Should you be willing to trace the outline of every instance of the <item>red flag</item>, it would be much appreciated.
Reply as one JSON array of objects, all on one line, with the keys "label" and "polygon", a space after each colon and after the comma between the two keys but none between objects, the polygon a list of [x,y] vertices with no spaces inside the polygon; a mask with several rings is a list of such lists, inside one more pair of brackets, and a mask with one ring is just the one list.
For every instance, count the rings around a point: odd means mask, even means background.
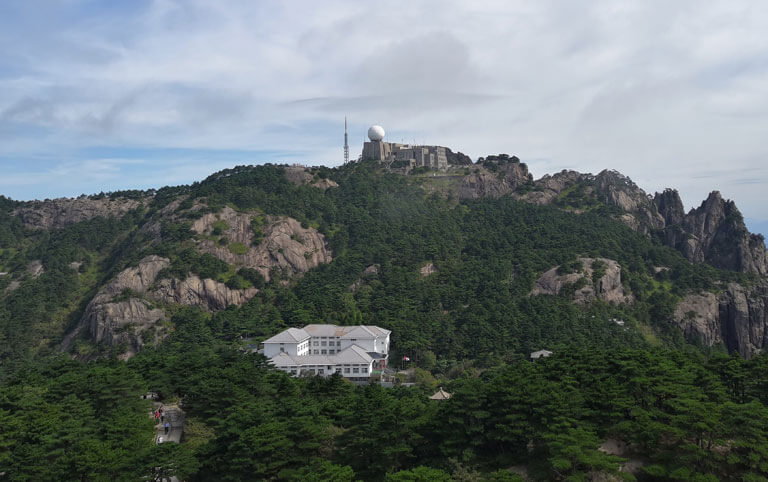
[{"label": "red flag", "polygon": [[403,357],[403,361],[410,361],[410,358],[408,356],[404,355]]}]

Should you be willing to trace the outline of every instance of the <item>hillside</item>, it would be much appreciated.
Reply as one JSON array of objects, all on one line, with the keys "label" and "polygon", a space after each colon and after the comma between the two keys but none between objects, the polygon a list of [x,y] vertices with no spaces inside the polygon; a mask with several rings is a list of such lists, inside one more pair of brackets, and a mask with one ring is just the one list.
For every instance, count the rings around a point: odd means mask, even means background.
[{"label": "hillside", "polygon": [[[193,185],[31,202],[0,199],[0,378],[10,394],[0,397],[0,436],[0,472],[47,479],[45,472],[23,472],[31,456],[11,448],[22,441],[15,412],[33,402],[58,424],[50,451],[74,434],[55,413],[67,409],[46,392],[76,397],[72,407],[101,417],[81,435],[88,441],[110,424],[130,428],[137,453],[133,473],[142,473],[160,449],[142,446],[136,404],[123,401],[147,389],[182,399],[200,431],[177,449],[182,472],[203,480],[234,459],[230,480],[297,477],[302,466],[314,472],[351,470],[367,481],[400,470],[489,472],[521,462],[514,453],[533,449],[531,472],[536,477],[619,470],[617,460],[594,450],[607,435],[626,440],[644,461],[646,478],[688,467],[689,474],[759,474],[767,471],[762,435],[709,428],[688,434],[685,418],[711,413],[724,428],[747,414],[768,425],[763,349],[768,345],[768,256],[762,236],[749,234],[735,204],[714,191],[701,206],[685,214],[676,190],[648,195],[626,177],[609,170],[595,175],[566,171],[534,180],[519,159],[500,154],[438,174],[427,171],[405,176],[385,172],[374,163],[355,163],[333,169],[266,165],[225,170]],[[267,368],[257,355],[242,356],[237,347],[307,323],[370,324],[393,330],[393,361],[408,355],[421,377],[420,389],[349,388],[337,380],[291,380]],[[361,420],[352,420],[342,406],[361,414],[372,407],[404,425],[380,428],[387,437],[366,441]],[[422,391],[432,388],[441,379],[457,396],[443,406],[425,405]],[[117,453],[130,447],[109,437],[104,450],[116,458],[111,472],[97,472],[107,479],[120,472]],[[723,455],[703,464],[727,440],[743,440],[738,460]],[[531,364],[520,361],[543,347],[556,353],[550,362]],[[383,443],[388,440],[386,464],[360,448]],[[73,451],[52,474],[74,474]],[[295,441],[271,439],[291,430],[305,434]],[[29,399],[22,386],[40,386],[39,398]],[[511,394],[524,384],[544,391]],[[649,419],[659,423],[647,434],[640,427]],[[72,382],[52,381],[51,373],[64,373]],[[103,376],[104,385],[87,389],[88,381]],[[407,435],[416,437],[402,447],[396,442]],[[583,447],[583,453],[567,453],[566,446]],[[666,383],[669,397],[653,393]],[[314,429],[301,421],[322,418]],[[646,377],[651,386],[642,389],[638,377]],[[420,449],[418,439],[433,440]]]}]

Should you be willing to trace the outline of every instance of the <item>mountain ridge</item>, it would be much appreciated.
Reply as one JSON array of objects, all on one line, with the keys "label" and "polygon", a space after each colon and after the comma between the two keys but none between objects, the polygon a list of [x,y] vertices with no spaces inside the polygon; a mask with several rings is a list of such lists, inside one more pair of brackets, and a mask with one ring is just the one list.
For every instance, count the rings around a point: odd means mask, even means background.
[{"label": "mountain ridge", "polygon": [[[214,311],[245,304],[273,277],[286,288],[296,285],[297,277],[335,259],[331,252],[343,252],[345,240],[333,223],[342,198],[330,201],[328,196],[351,196],[354,203],[361,201],[354,192],[372,188],[347,184],[367,180],[373,185],[388,175],[384,192],[374,192],[374,205],[398,195],[420,198],[412,185],[430,197],[438,196],[442,211],[454,204],[507,198],[580,216],[595,212],[619,222],[648,240],[674,249],[691,262],[746,275],[745,281],[730,279],[712,284],[693,282],[709,288],[665,294],[661,290],[651,302],[674,305],[655,314],[657,324],[671,323],[690,339],[708,346],[719,344],[748,358],[766,347],[768,257],[760,236],[749,233],[735,204],[714,192],[699,207],[684,213],[678,192],[672,189],[650,195],[617,171],[604,170],[596,175],[565,171],[535,179],[515,156],[499,155],[482,158],[472,166],[457,166],[447,173],[426,173],[405,177],[380,171],[374,164],[336,168],[285,166],[239,166],[213,174],[199,183],[144,191],[131,191],[43,201],[17,202],[6,200],[6,211],[19,230],[56,233],[86,223],[128,216],[135,218],[136,227],[127,233],[123,248],[166,259],[161,275],[138,291],[129,282],[110,290],[109,299],[97,294],[80,302],[91,302],[72,326],[89,327],[91,341],[109,346],[126,345],[129,356],[144,345],[144,338],[158,344],[169,331],[158,324],[171,320],[154,302],[178,304]],[[113,274],[90,288],[96,291],[112,278],[140,267],[141,259],[116,253],[117,263],[108,268]],[[624,283],[628,299],[636,304],[650,301],[631,292],[646,289],[631,285],[630,274],[626,270],[611,283]],[[362,281],[364,269],[378,263],[372,258],[345,286]],[[7,295],[27,278],[12,271],[15,284],[4,288]],[[76,328],[67,329],[65,348],[72,349]],[[667,283],[663,265],[653,283]],[[243,297],[226,294],[232,290],[255,290]],[[86,257],[67,261],[88,267],[92,265]],[[559,263],[538,268],[539,274],[558,269]],[[355,231],[355,225],[344,224],[343,232]],[[295,206],[291,196],[306,198]],[[675,311],[675,306],[689,307],[683,312]],[[125,299],[113,300],[125,291]],[[611,267],[617,260],[607,259]]]}]

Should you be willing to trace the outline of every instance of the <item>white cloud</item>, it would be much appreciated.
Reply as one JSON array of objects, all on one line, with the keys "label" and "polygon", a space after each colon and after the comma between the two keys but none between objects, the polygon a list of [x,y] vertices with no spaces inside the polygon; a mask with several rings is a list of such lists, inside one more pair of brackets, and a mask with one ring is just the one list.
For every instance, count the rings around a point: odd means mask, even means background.
[{"label": "white cloud", "polygon": [[[46,158],[52,166],[58,153],[76,154],[89,146],[178,148],[220,150],[302,151],[301,161],[313,163],[340,156],[340,118],[349,115],[354,150],[369,123],[382,123],[394,138],[449,145],[474,157],[497,152],[513,153],[527,161],[536,176],[567,167],[589,172],[611,167],[626,173],[648,191],[678,186],[687,207],[694,207],[713,188],[734,199],[748,218],[766,219],[765,173],[749,170],[762,166],[768,152],[764,142],[768,118],[768,4],[752,1],[555,1],[393,1],[375,4],[348,0],[311,1],[191,1],[157,0],[95,7],[89,2],[48,3],[48,8],[15,5],[0,21],[0,159]],[[146,159],[155,182],[165,184],[185,178],[183,168],[165,159]],[[45,175],[30,177],[21,170],[18,179],[6,176],[0,187],[12,182],[47,183]],[[187,171],[202,176],[220,166],[196,162]],[[84,173],[82,185],[107,179]],[[66,169],[89,169],[82,162]],[[115,164],[117,172],[126,172],[126,166]]]}]

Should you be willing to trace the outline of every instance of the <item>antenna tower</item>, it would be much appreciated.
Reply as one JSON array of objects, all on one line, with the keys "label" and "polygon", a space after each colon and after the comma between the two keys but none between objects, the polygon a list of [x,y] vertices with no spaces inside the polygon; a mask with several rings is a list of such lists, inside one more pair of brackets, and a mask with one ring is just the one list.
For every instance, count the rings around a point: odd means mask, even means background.
[{"label": "antenna tower", "polygon": [[347,164],[349,161],[349,148],[348,141],[347,124],[347,120],[345,115],[344,128],[344,164]]}]

